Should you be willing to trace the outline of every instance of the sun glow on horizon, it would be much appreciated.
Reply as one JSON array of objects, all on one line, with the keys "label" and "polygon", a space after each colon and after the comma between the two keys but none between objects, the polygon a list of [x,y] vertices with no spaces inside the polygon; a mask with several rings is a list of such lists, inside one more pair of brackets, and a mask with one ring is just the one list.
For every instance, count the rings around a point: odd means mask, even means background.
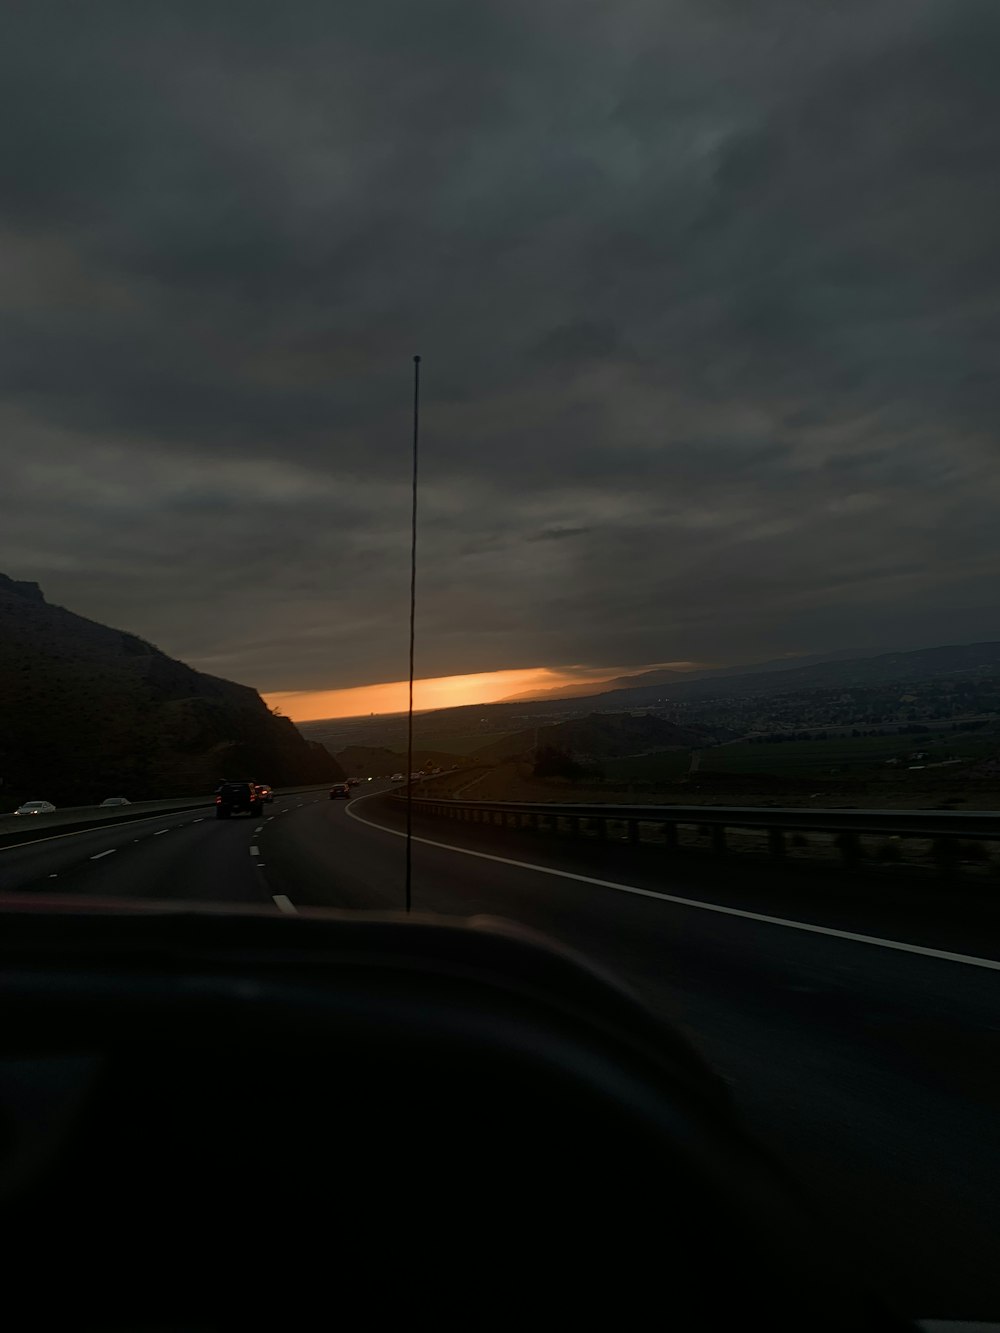
[{"label": "sun glow on horizon", "polygon": [[[617,674],[616,669],[578,669],[525,668],[421,679],[414,681],[414,708],[421,711],[495,702],[527,691],[553,689],[565,685],[590,683],[597,686]],[[401,712],[406,711],[408,704],[408,681],[399,681],[341,689],[269,692],[262,696],[269,707],[277,707],[294,722]]]},{"label": "sun glow on horizon", "polygon": [[[523,668],[418,679],[414,681],[414,709],[418,711],[493,703],[530,693],[558,689],[565,686],[592,686],[596,689],[607,682],[633,673],[663,668],[684,672],[699,669],[704,663],[676,661],[623,667],[587,667],[583,666]],[[261,695],[269,707],[277,708],[294,722],[301,722],[406,712],[408,705],[408,683],[406,680],[329,690],[274,691]]]}]

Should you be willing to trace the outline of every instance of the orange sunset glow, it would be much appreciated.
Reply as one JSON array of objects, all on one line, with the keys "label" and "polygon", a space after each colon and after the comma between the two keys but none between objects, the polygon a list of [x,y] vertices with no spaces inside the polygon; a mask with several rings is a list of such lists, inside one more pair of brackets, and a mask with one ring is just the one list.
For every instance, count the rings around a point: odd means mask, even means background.
[{"label": "orange sunset glow", "polygon": [[[597,685],[617,674],[616,669],[588,670],[559,670],[547,668],[527,668],[415,680],[414,686],[414,708],[424,710],[493,702],[532,690],[540,690],[588,682]],[[406,711],[408,704],[408,685],[405,680],[343,689],[312,691],[280,691],[262,695],[268,706],[280,708],[281,712],[295,722]]]}]

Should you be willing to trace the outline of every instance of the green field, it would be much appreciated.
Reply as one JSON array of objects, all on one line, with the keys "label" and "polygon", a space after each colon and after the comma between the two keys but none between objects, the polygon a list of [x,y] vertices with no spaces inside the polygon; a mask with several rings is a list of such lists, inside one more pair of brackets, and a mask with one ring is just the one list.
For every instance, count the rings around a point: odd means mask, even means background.
[{"label": "green field", "polygon": [[908,755],[916,751],[926,751],[931,762],[949,757],[975,758],[995,753],[998,741],[979,737],[967,738],[955,733],[940,735],[888,735],[873,737],[841,737],[824,741],[795,741],[759,744],[744,742],[702,750],[700,768],[702,772],[745,774],[753,773],[797,776],[829,774],[834,769],[844,772],[883,765],[891,758],[900,757],[899,770],[907,772]]},{"label": "green field", "polygon": [[676,750],[642,755],[630,756],[603,761],[600,766],[608,780],[655,782],[675,779],[687,772],[690,761],[690,750]]}]

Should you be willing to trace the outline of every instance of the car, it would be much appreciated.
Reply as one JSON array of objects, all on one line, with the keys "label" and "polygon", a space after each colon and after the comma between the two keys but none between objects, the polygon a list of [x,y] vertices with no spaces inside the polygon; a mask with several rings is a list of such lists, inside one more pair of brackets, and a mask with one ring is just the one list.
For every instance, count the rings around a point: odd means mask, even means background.
[{"label": "car", "polygon": [[246,813],[255,816],[261,815],[263,808],[263,802],[259,794],[256,784],[249,782],[223,782],[218,789],[215,798],[217,819],[225,819],[236,813]]},{"label": "car", "polygon": [[413,772],[410,776],[410,781],[417,781],[421,779],[424,775],[419,772]]},{"label": "car", "polygon": [[126,798],[122,797],[110,797],[101,802],[100,808],[108,808],[128,806],[132,803]]},{"label": "car", "polygon": [[391,781],[396,782],[401,782],[405,780],[403,773],[394,773],[391,778]]},{"label": "car", "polygon": [[347,779],[349,787],[356,787],[360,786],[360,779],[356,777],[351,777]]},{"label": "car", "polygon": [[273,803],[274,797],[272,788],[267,784],[256,784],[256,789],[261,800],[267,803]]},{"label": "car", "polygon": [[350,797],[350,787],[348,782],[341,782],[333,785],[330,790],[329,795],[330,800]]},{"label": "car", "polygon": [[40,815],[54,812],[57,808],[51,802],[45,801],[29,801],[22,804],[19,808],[14,811],[15,815],[23,816],[28,815]]}]

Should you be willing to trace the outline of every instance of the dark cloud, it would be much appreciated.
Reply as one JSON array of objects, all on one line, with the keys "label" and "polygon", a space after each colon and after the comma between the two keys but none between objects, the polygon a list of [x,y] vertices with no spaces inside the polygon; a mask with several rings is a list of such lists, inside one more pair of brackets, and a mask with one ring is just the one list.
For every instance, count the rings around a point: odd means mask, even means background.
[{"label": "dark cloud", "polygon": [[555,527],[542,530],[528,539],[532,541],[560,541],[570,539],[584,535],[591,530],[586,527]]},{"label": "dark cloud", "polygon": [[181,3],[156,7],[96,2],[18,6],[0,50],[0,421],[6,462],[0,569],[42,583],[52,598],[138,632],[197,664],[269,689],[351,684],[403,674],[407,595],[410,356],[424,355],[419,669],[426,675],[538,664],[751,658],[846,647],[878,649],[997,634],[999,542],[994,436],[1000,397],[994,362],[1000,323],[1000,82],[1000,13],[980,2],[893,0],[815,8],[786,0],[457,3]]}]

